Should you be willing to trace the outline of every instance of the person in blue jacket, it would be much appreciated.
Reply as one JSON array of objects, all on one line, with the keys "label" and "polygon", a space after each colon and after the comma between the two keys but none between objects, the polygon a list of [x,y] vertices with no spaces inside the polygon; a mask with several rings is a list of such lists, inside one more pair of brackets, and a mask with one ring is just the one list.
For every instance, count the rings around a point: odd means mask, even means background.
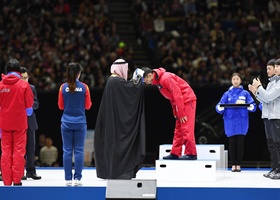
[{"label": "person in blue jacket", "polygon": [[[232,85],[223,95],[219,102],[216,106],[216,112],[223,115],[225,133],[229,140],[229,155],[231,160],[232,166],[232,172],[241,172],[241,164],[244,150],[244,146],[243,144],[245,135],[247,134],[249,126],[249,112],[255,112],[257,107],[256,103],[249,92],[245,90],[241,84],[242,81],[240,76],[238,73],[234,73],[231,77],[231,81]],[[221,104],[251,104],[247,107],[243,106],[223,107],[222,108]]]},{"label": "person in blue jacket", "polygon": [[[89,87],[85,83],[78,81],[81,73],[81,65],[78,63],[70,63],[67,67],[67,81],[61,85],[58,96],[58,103],[59,109],[64,110],[61,119],[61,132],[63,144],[63,165],[65,174],[66,186],[72,186],[72,179],[74,179],[74,186],[81,186],[82,184],[81,180],[82,176],[82,172],[84,164],[84,147],[87,129],[87,123],[86,119],[85,110],[89,110],[92,104],[90,94]],[[72,169],[72,158],[73,152],[75,159],[74,168],[75,172],[73,178]]]}]

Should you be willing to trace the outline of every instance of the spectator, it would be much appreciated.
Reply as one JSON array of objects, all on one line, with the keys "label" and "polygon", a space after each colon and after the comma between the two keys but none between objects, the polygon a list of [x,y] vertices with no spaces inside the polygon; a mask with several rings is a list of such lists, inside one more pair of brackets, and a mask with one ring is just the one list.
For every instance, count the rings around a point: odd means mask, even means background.
[{"label": "spectator", "polygon": [[53,142],[51,138],[50,137],[46,137],[46,144],[40,151],[40,160],[42,164],[40,165],[44,166],[49,167],[55,162],[57,162],[58,155],[58,151],[56,147],[54,145],[53,147]]},{"label": "spectator", "polygon": [[54,9],[54,13],[59,15],[68,14],[70,13],[70,7],[69,3],[65,2],[63,1],[65,0],[58,0],[58,2]]},{"label": "spectator", "polygon": [[155,32],[160,33],[164,32],[165,30],[165,21],[163,19],[161,14],[158,14],[157,18],[155,19],[154,20],[154,28]]},{"label": "spectator", "polygon": [[269,0],[268,5],[268,10],[270,17],[275,18],[279,17],[280,13],[280,4],[278,0]]},{"label": "spectator", "polygon": [[272,24],[270,19],[268,17],[266,13],[264,11],[262,14],[262,18],[260,20],[259,24],[260,28],[264,33],[268,32],[272,32],[273,30]]},{"label": "spectator", "polygon": [[196,14],[197,12],[195,1],[196,0],[183,0],[183,3],[184,13],[187,18],[190,14]]},{"label": "spectator", "polygon": [[38,141],[37,143],[36,141],[35,150],[35,164],[36,166],[40,166],[41,165],[40,156],[40,152],[41,148],[45,146],[46,144],[46,138],[45,134],[41,134],[43,133],[39,134]]},{"label": "spectator", "polygon": [[[30,71],[30,83],[36,86],[37,90],[55,90],[61,85],[65,77],[64,68],[70,58],[78,61],[84,66],[90,66],[92,59],[103,70],[100,74],[97,69],[93,70],[95,82],[94,87],[90,83],[89,88],[103,88],[110,74],[108,68],[110,63],[118,58],[111,59],[109,55],[118,53],[118,45],[121,38],[118,33],[118,24],[112,20],[105,1],[94,1],[84,0],[77,2],[61,0],[56,4],[48,0],[35,6],[27,2],[19,1],[15,4],[10,1],[3,2],[3,10],[0,14],[0,40],[1,44],[0,51],[0,64],[5,64],[9,57],[17,57]],[[240,47],[246,46],[248,42],[253,42],[255,46],[263,47],[257,54],[258,61],[263,57],[277,57],[279,42],[279,37],[272,28],[277,28],[279,22],[275,19],[270,27],[270,22],[279,15],[280,11],[279,1],[274,0],[259,2],[254,6],[252,1],[246,2],[235,1],[199,0],[186,0],[158,1],[150,3],[146,0],[137,0],[133,6],[136,23],[138,45],[146,45],[150,49],[148,53],[152,62],[164,66],[162,62],[165,56],[160,50],[168,47],[168,42],[174,38],[179,42],[182,51],[178,52],[170,51],[174,61],[181,56],[181,52],[187,52],[187,58],[192,61],[197,59],[211,51],[217,60],[221,52],[226,52],[226,59],[230,59],[233,51],[237,51],[232,44],[241,43]],[[197,35],[197,33],[213,30],[216,23],[221,25],[220,29],[224,34],[212,32],[211,37],[215,42],[206,39],[207,35]],[[160,14],[165,23],[164,31],[157,32],[154,22],[157,18]],[[251,64],[242,56],[244,51],[241,47],[238,52],[244,67]],[[197,46],[196,37],[204,38],[202,47],[190,48],[193,44]],[[134,52],[127,42],[126,50],[122,55],[126,56]],[[190,84],[201,84],[194,81],[201,79],[194,77]],[[187,4],[187,9],[193,8],[186,14],[183,8]],[[268,22],[262,15],[268,11],[272,14],[267,14]],[[101,55],[106,59],[104,71]],[[260,73],[261,79],[265,74],[265,67]],[[177,30],[176,35],[170,35],[173,30]],[[247,21],[251,16],[255,19]],[[17,28],[13,28],[10,24],[14,24]],[[28,17],[23,15],[28,12]],[[42,13],[38,19],[38,13]],[[19,27],[27,27],[23,30]],[[206,8],[209,4],[211,9]],[[67,14],[71,10],[71,15]]]}]

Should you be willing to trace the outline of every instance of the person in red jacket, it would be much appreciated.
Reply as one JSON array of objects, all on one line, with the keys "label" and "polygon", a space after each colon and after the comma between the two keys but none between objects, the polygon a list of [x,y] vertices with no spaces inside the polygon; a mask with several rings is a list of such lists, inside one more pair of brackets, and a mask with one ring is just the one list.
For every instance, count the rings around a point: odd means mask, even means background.
[{"label": "person in red jacket", "polygon": [[6,65],[6,70],[7,74],[5,75],[2,74],[2,80],[0,83],[0,108],[1,106],[0,114],[1,118],[0,127],[2,130],[2,156],[1,160],[2,176],[5,186],[13,185],[18,186],[22,185],[21,180],[24,174],[25,159],[26,135],[26,131],[28,127],[27,122],[27,115],[31,115],[29,114],[32,113],[32,108],[34,97],[31,89],[28,83],[21,79],[21,68],[19,62],[15,59],[10,59]]},{"label": "person in red jacket", "polygon": [[[152,69],[145,67],[141,69],[144,70],[144,83],[152,85],[156,85],[163,96],[170,101],[176,121],[172,146],[171,150],[170,155],[163,157],[163,159],[172,159],[193,160],[197,160],[197,155],[195,139],[194,130],[195,124],[196,102],[196,96],[193,90],[187,82],[178,76],[172,73],[168,72],[162,68],[150,70]],[[184,144],[185,146],[184,155],[182,155],[182,148]]]},{"label": "person in red jacket", "polygon": [[[2,177],[1,166],[1,153],[2,155],[1,145],[2,131],[0,128],[0,181],[2,181]],[[0,107],[0,109],[1,109],[1,108]],[[1,121],[1,120],[0,119],[0,121]]]}]

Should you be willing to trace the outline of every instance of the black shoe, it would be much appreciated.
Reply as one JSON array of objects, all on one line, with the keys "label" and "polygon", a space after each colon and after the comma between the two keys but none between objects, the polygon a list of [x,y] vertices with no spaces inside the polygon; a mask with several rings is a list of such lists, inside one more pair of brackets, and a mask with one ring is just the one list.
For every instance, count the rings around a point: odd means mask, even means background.
[{"label": "black shoe", "polygon": [[41,178],[41,176],[39,176],[36,174],[31,174],[27,173],[26,176],[27,178],[31,178],[35,180],[40,180]]},{"label": "black shoe", "polygon": [[28,177],[24,176],[20,179],[23,180],[27,180],[27,178]]},{"label": "black shoe", "polygon": [[17,186],[22,186],[22,182],[18,183],[15,183],[12,185]]},{"label": "black shoe", "polygon": [[182,155],[184,156],[180,156],[179,159],[182,160],[197,160],[197,156],[195,155]]},{"label": "black shoe", "polygon": [[1,174],[0,177],[0,181],[3,181],[2,176]]},{"label": "black shoe", "polygon": [[179,159],[179,156],[172,154],[169,155],[164,157],[163,158],[163,159],[168,160],[174,160]]}]

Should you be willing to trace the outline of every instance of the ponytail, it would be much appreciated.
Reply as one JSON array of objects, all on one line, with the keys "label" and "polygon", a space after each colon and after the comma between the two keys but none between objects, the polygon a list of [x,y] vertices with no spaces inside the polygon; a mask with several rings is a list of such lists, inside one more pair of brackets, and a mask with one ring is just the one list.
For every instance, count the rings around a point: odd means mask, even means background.
[{"label": "ponytail", "polygon": [[67,82],[69,86],[69,89],[70,93],[74,93],[74,92],[76,88],[76,79],[77,79],[79,74],[81,70],[81,67],[79,63],[75,63],[74,62],[70,63],[67,67]]}]

